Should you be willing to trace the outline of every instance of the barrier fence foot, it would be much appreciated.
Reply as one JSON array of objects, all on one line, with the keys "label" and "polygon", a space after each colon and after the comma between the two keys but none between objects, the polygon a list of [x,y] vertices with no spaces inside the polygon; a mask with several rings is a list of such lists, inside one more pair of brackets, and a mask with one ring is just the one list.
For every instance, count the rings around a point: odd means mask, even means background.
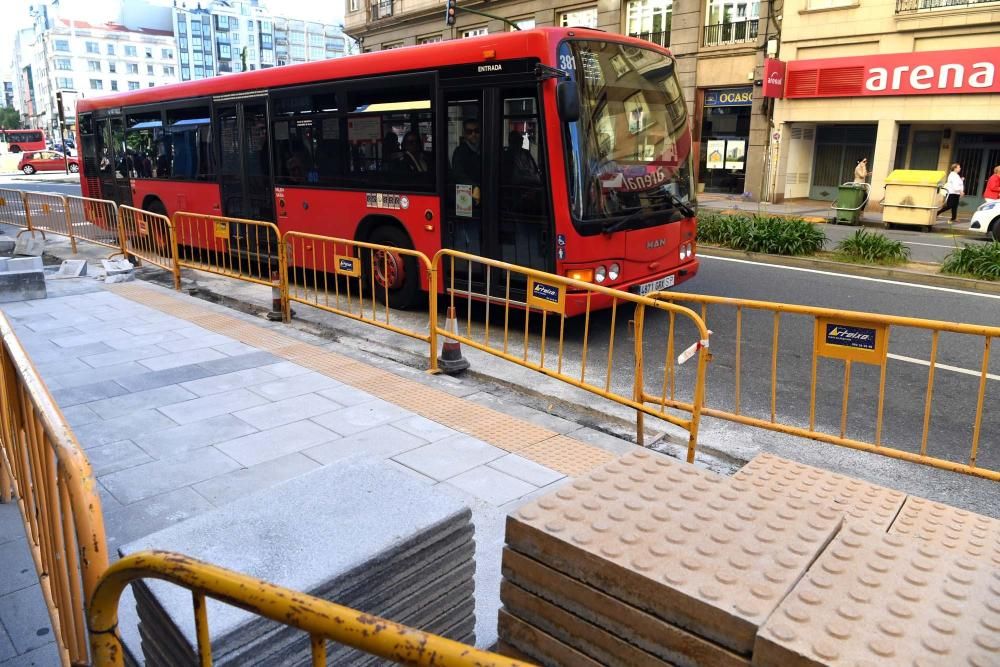
[{"label": "barrier fence foot", "polygon": [[[438,367],[441,372],[448,374],[457,374],[469,368],[469,362],[462,356],[461,345],[458,341],[446,337],[443,342],[441,353],[438,358]],[[458,328],[454,306],[449,306],[447,310],[445,329],[448,332],[457,336]]]},{"label": "barrier fence foot", "polygon": [[284,321],[284,311],[280,278],[280,272],[271,272],[272,288],[272,308],[266,315],[266,319],[270,321]]}]

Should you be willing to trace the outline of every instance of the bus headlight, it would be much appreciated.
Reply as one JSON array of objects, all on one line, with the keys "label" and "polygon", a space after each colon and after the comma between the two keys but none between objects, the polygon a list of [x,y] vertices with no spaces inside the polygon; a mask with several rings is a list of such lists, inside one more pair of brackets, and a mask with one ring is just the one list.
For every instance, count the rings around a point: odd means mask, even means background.
[{"label": "bus headlight", "polygon": [[594,281],[598,284],[604,283],[607,277],[607,271],[603,265],[596,268],[594,274]]},{"label": "bus headlight", "polygon": [[619,278],[620,274],[620,267],[618,263],[614,263],[610,265],[608,271],[607,276],[610,281],[615,281]]}]

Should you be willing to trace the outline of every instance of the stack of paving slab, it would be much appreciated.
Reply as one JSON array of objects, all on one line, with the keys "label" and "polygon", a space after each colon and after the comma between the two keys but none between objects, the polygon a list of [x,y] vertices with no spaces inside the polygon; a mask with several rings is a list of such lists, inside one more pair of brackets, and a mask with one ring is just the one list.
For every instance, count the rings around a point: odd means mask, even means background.
[{"label": "stack of paving slab", "polygon": [[47,298],[47,292],[42,257],[0,257],[0,303]]},{"label": "stack of paving slab", "polygon": [[770,666],[872,664],[1000,664],[1000,522],[769,455],[759,456],[731,479],[642,450],[623,457],[522,508],[508,517],[499,624],[500,650],[548,665],[752,665]]},{"label": "stack of paving slab", "polygon": [[[471,512],[460,502],[382,464],[351,462],[318,470],[147,537],[121,548],[122,556],[153,548],[177,552],[358,610],[465,643],[474,644],[474,545]],[[209,599],[207,606],[212,652],[215,665],[311,665],[310,642],[307,633]],[[199,665],[190,591],[161,581],[145,580],[133,585],[140,622],[139,628],[147,666]],[[369,665],[379,660],[342,645],[328,644],[328,664]]]}]

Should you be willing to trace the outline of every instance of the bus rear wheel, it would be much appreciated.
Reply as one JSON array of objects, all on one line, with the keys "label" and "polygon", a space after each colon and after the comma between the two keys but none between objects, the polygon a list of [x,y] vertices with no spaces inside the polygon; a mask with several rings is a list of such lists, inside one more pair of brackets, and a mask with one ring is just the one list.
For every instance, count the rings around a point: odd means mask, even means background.
[{"label": "bus rear wheel", "polygon": [[[361,255],[368,255],[362,263],[365,273],[365,285],[370,286],[374,281],[375,297],[381,302],[387,302],[390,307],[396,309],[405,309],[418,305],[420,297],[419,264],[415,257],[385,249],[377,249]],[[405,233],[395,227],[383,225],[375,229],[367,240],[370,243],[398,248],[411,249],[412,245]]]},{"label": "bus rear wheel", "polygon": [[[168,225],[164,221],[158,220],[151,220],[148,225],[147,238],[150,248],[154,250],[159,254],[163,256],[167,256],[171,255],[170,233]],[[166,217],[167,213],[164,205],[158,200],[153,200],[143,207],[145,211]]]},{"label": "bus rear wheel", "polygon": [[18,145],[14,145],[10,147],[9,152],[12,153],[20,153],[22,148]]}]

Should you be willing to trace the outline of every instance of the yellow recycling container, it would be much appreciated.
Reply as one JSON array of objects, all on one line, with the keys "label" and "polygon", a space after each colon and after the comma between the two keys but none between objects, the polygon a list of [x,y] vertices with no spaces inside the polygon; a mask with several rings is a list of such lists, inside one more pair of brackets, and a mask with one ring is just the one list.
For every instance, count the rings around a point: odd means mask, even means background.
[{"label": "yellow recycling container", "polygon": [[930,227],[935,223],[937,212],[943,204],[944,183],[946,179],[946,171],[897,169],[890,173],[886,181],[883,203],[883,222],[889,229],[895,225],[920,226]]}]

